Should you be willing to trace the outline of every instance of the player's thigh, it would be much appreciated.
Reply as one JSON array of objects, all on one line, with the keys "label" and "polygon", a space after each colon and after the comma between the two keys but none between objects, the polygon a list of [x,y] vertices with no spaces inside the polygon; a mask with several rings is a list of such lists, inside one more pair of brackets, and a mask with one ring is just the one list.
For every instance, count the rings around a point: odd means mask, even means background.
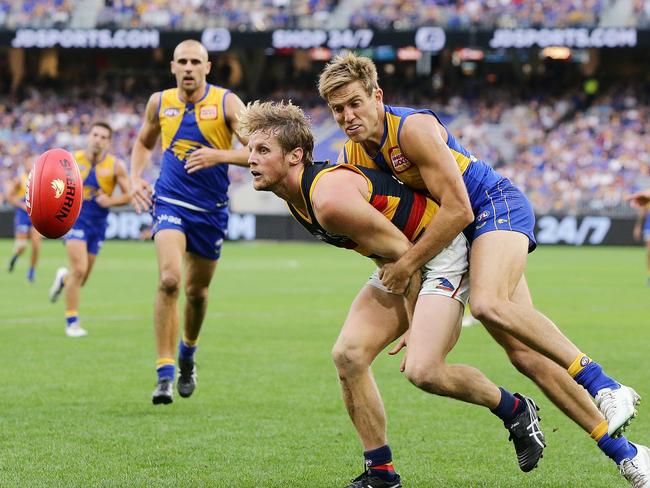
[{"label": "player's thigh", "polygon": [[185,277],[186,275],[185,285],[186,293],[190,294],[199,292],[208,288],[215,272],[218,261],[214,259],[209,259],[190,252],[185,254]]},{"label": "player's thigh", "polygon": [[155,233],[154,239],[160,278],[164,280],[169,279],[173,279],[180,281],[182,261],[185,253],[186,241],[185,235],[181,230],[173,229],[163,229]]},{"label": "player's thigh", "polygon": [[470,286],[471,302],[475,304],[479,301],[488,298],[507,299],[513,294],[523,275],[527,260],[529,239],[525,234],[514,231],[497,230],[485,233],[476,238],[472,244],[470,255]]},{"label": "player's thigh", "polygon": [[461,322],[463,307],[461,302],[453,298],[441,295],[419,295],[411,326],[408,344],[407,365],[416,363],[419,367],[434,366],[442,362],[458,341],[461,329]]},{"label": "player's thigh", "polygon": [[369,285],[365,285],[360,291],[351,305],[347,317],[334,347],[334,353],[344,351],[354,350],[363,356],[364,360],[369,363],[389,344],[408,329],[408,319],[404,296],[389,293]]},{"label": "player's thigh", "polygon": [[70,269],[77,274],[85,275],[88,268],[88,258],[87,241],[80,239],[66,239],[65,244]]}]

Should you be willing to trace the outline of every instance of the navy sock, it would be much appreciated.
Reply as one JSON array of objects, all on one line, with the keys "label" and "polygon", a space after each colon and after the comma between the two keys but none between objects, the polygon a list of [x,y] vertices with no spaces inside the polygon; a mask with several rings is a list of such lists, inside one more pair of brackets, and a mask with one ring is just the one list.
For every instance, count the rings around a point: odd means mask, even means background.
[{"label": "navy sock", "polygon": [[158,379],[159,381],[163,379],[168,379],[173,381],[175,376],[175,363],[173,359],[169,358],[162,358],[157,361],[157,368],[156,368]]},{"label": "navy sock", "polygon": [[397,476],[392,463],[392,453],[390,448],[387,444],[378,448],[369,451],[365,451],[364,454],[365,463],[372,475],[389,481],[394,480]]},{"label": "navy sock", "polygon": [[522,412],[525,407],[525,402],[521,399],[503,388],[499,387],[501,394],[500,402],[496,408],[491,410],[497,416],[504,422],[509,421]]},{"label": "navy sock", "polygon": [[586,366],[574,377],[575,381],[586,389],[592,397],[595,397],[599,391],[605,388],[609,388],[613,390],[620,388],[620,384],[605,374],[602,369],[602,366],[595,362],[591,362]]},{"label": "navy sock", "polygon": [[186,360],[193,360],[194,354],[197,349],[197,345],[188,345],[184,339],[182,339],[179,344],[179,359]]},{"label": "navy sock", "polygon": [[618,464],[619,464],[625,459],[630,459],[636,456],[637,452],[636,447],[632,444],[623,436],[616,438],[611,438],[607,433],[597,442],[598,446],[604,453]]}]

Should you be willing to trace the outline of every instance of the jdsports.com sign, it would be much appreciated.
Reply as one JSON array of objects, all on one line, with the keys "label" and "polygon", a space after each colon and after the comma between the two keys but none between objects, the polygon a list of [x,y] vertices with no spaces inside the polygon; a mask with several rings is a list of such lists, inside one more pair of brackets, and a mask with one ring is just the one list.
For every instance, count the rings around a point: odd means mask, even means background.
[{"label": "jdsports.com sign", "polygon": [[493,48],[529,48],[535,46],[543,47],[554,46],[559,46],[577,48],[606,48],[637,47],[637,29],[625,28],[598,28],[591,30],[584,28],[550,29],[534,29],[498,29],[494,31],[492,38],[489,42],[489,46]]},{"label": "jdsports.com sign", "polygon": [[71,29],[18,29],[11,43],[13,48],[49,48],[59,46],[65,48],[157,48],[160,44],[160,34],[158,30],[123,29],[112,31],[108,29],[91,29],[87,30]]}]

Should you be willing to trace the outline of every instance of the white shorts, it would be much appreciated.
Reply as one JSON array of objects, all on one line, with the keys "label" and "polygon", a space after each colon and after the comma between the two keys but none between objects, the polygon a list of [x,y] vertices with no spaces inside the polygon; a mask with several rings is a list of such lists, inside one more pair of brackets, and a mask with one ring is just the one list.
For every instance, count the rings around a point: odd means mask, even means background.
[{"label": "white shorts", "polygon": [[[422,267],[422,283],[419,295],[441,295],[456,299],[465,307],[469,296],[469,244],[464,234],[460,233],[451,243]],[[366,284],[390,293],[379,278],[379,268],[377,268]]]}]

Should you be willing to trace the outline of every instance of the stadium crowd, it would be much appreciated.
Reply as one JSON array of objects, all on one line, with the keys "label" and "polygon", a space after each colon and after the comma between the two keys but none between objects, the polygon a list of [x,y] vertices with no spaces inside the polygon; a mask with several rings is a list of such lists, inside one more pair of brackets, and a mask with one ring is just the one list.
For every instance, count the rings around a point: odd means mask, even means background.
[{"label": "stadium crowd", "polygon": [[[176,2],[169,0],[113,0],[96,10],[95,27],[122,28],[156,28],[166,30],[199,30],[209,27],[224,27],[232,30],[265,31],[280,28],[313,28],[326,26],[334,10],[340,5],[347,15],[350,27],[403,30],[432,25],[442,26],[449,29],[552,27],[596,27],[616,8],[617,0],[568,0],[560,2],[549,0],[366,0],[352,2],[348,0],[189,0],[185,2]],[[26,1],[0,0],[0,24],[9,29],[24,27],[50,28],[55,27],[61,28],[70,26],[75,6],[79,0],[32,0]],[[628,14],[618,14],[615,21],[618,27],[631,26],[647,27],[650,23],[650,0],[633,0]]]},{"label": "stadium crowd", "polygon": [[[472,99],[458,95],[448,97],[445,102],[417,100],[417,105],[431,107],[442,116],[459,139],[479,157],[491,163],[527,193],[538,212],[556,211],[610,213],[631,212],[623,200],[623,195],[650,183],[650,103],[641,86],[624,90],[619,87],[594,99],[587,109],[577,103],[575,94],[535,99],[516,100],[506,91],[491,91],[489,99]],[[125,94],[99,84],[54,96],[52,91],[32,88],[27,90],[19,103],[0,97],[0,176],[4,179],[13,174],[23,158],[32,157],[51,147],[79,148],[83,146],[85,134],[92,120],[105,119],[115,128],[113,145],[115,153],[127,162],[140,123],[146,95],[137,93]],[[313,94],[294,90],[267,94],[272,99],[290,98],[307,106],[317,133],[320,125],[332,123],[327,108],[315,104]],[[413,98],[393,96],[390,101],[394,105],[413,103]],[[233,174],[237,184],[249,184],[248,174]],[[342,146],[344,136],[336,131],[334,148]],[[156,168],[147,177],[154,179]]]}]

